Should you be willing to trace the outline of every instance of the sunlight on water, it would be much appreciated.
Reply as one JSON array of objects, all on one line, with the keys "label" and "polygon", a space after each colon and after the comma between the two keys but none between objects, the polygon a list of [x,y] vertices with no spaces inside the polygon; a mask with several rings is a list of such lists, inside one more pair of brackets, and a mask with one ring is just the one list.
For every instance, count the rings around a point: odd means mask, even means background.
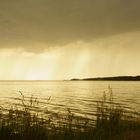
[{"label": "sunlight on water", "polygon": [[[25,82],[0,82],[0,100],[1,104],[10,105],[8,104],[14,101],[10,99],[12,98],[18,98],[21,96],[19,92],[20,90],[25,96],[26,97],[32,97],[30,96],[37,97],[40,101],[41,102],[40,106],[53,112],[59,112],[63,113],[68,109],[66,108],[71,108],[74,114],[81,116],[85,116],[85,115],[90,118],[94,115],[96,110],[95,110],[97,102],[96,101],[101,99],[104,91],[107,93],[109,84],[113,91],[113,96],[115,100],[115,102],[122,104],[128,109],[135,109],[139,111],[140,101],[140,82],[129,82],[101,81],[46,81],[33,82],[27,81],[23,81]],[[48,103],[47,99],[50,98],[49,102]]]}]

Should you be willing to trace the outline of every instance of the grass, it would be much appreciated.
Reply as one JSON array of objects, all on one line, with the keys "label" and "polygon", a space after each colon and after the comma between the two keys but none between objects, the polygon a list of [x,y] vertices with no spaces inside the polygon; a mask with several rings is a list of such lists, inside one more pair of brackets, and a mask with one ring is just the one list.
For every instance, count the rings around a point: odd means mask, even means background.
[{"label": "grass", "polygon": [[[42,110],[38,107],[40,102],[37,98],[33,97],[28,98],[23,96],[25,95],[20,91],[21,97],[16,99],[21,102],[17,103],[8,108],[1,107],[0,112],[0,140],[114,140],[118,139],[121,140],[130,139],[126,136],[131,133],[131,139],[139,140],[140,136],[138,134],[140,131],[140,112],[129,111],[125,110],[121,105],[114,102],[112,90],[110,87],[108,93],[104,93],[103,98],[97,102],[97,107],[95,123],[93,125],[93,120],[86,118],[75,116],[68,107],[66,114],[55,114],[55,117],[50,116],[47,110]],[[48,100],[49,102],[50,98],[49,96]]]},{"label": "grass", "polygon": [[[117,104],[114,102],[112,90],[109,86],[109,98],[107,99],[106,93],[104,93],[102,101],[100,101],[97,105],[97,117],[95,130],[96,132],[96,138],[94,139],[99,139],[104,140],[113,139],[113,137],[117,137],[119,135],[123,133],[125,133],[129,131],[135,131],[140,130],[140,114],[139,112],[129,111],[125,110],[120,104]],[[120,138],[118,139],[120,140]]]}]

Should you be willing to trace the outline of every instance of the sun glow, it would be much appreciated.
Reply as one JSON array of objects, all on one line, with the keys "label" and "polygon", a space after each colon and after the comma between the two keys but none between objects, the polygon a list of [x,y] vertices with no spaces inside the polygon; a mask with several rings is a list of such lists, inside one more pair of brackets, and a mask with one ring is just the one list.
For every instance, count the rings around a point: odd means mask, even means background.
[{"label": "sun glow", "polygon": [[[0,75],[1,79],[12,80],[12,79],[17,80],[49,80],[51,77],[48,66],[45,60],[47,59],[47,52],[46,54],[46,58],[44,59],[41,58],[40,55],[37,55],[32,53],[28,53],[21,49],[20,50],[14,49],[6,49],[1,52],[0,53],[0,61],[1,71]],[[2,62],[5,61],[5,63]]]},{"label": "sun glow", "polygon": [[25,79],[30,80],[49,80],[50,78],[50,76],[48,72],[46,71],[32,71],[34,72],[30,72],[27,74]]}]

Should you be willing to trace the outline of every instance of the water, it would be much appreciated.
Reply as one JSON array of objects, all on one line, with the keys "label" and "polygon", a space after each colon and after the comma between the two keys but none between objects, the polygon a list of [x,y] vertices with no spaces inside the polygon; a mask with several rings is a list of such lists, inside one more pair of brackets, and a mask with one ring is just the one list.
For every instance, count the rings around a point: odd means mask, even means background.
[{"label": "water", "polygon": [[[113,95],[115,102],[122,104],[128,109],[130,109],[140,111],[140,82],[112,81],[38,81],[30,82],[32,81],[16,82],[18,81],[13,82],[9,81],[10,82],[2,82],[1,80],[0,85],[0,101],[1,105],[5,105],[10,106],[12,102],[14,102],[12,98],[15,97],[21,97],[21,96],[19,92],[20,90],[25,96],[29,97],[33,96],[38,98],[41,101],[40,106],[41,107],[45,110],[49,110],[53,113],[63,113],[67,111],[67,108],[70,108],[75,115],[82,116],[92,117],[95,113],[96,106],[97,102],[96,101],[101,99],[104,91],[108,94],[107,92],[108,90],[108,86],[110,86],[113,90]],[[50,100],[49,101],[46,99],[50,98]]]}]

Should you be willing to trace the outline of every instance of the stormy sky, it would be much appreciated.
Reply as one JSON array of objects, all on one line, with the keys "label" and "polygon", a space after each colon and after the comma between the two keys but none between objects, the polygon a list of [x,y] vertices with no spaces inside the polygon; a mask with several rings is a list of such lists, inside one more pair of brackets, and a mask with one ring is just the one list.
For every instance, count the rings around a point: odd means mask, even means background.
[{"label": "stormy sky", "polygon": [[1,66],[0,75],[0,79],[63,79],[89,77],[104,76],[129,75],[138,75],[140,70],[140,56],[138,52],[140,51],[140,0],[0,0],[0,68]]}]

